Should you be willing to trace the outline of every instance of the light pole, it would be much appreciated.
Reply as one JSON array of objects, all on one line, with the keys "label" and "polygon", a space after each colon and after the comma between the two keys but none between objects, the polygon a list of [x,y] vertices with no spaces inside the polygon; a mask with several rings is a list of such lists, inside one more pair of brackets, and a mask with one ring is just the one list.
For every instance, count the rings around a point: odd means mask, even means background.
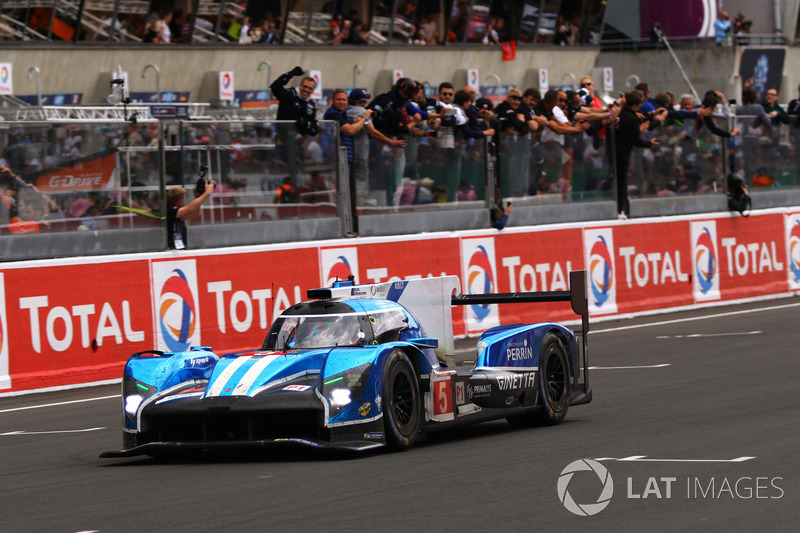
[{"label": "light pole", "polygon": [[[632,86],[634,88],[640,83],[640,79],[638,75],[634,74],[630,74],[626,79],[626,88],[630,90]],[[633,81],[633,85],[631,85],[632,83]]]},{"label": "light pole", "polygon": [[490,74],[485,77],[484,83],[486,83],[489,79],[493,79],[496,81],[497,87],[497,97],[501,97],[501,90],[502,86],[500,77],[498,75],[494,74]]},{"label": "light pole", "polygon": [[40,106],[42,105],[42,95],[41,91],[40,70],[39,68],[34,66],[29,68],[27,72],[27,79],[30,80],[35,73],[36,78],[37,92],[37,105]]},{"label": "light pole", "polygon": [[258,72],[263,72],[262,65],[267,67],[267,83],[266,100],[266,104],[268,110],[270,105],[271,100],[270,97],[271,75],[271,69],[272,67],[270,61],[264,60],[259,63],[258,68]]},{"label": "light pole", "polygon": [[151,68],[155,71],[156,79],[156,99],[159,104],[161,100],[160,81],[160,71],[157,65],[153,64],[149,64],[144,67],[142,74],[142,78],[146,78],[146,73],[149,68]]},{"label": "light pole", "polygon": [[568,72],[563,75],[562,74],[560,85],[561,83],[562,89],[565,85],[564,81],[565,81],[566,78],[570,78],[572,82],[570,85],[570,89],[574,91],[576,83],[576,78],[573,73]]}]

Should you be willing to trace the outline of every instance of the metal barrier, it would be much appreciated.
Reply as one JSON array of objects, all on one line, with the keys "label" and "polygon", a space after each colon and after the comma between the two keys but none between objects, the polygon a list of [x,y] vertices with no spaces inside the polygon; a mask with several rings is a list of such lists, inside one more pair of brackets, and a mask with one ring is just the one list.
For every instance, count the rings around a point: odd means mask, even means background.
[{"label": "metal barrier", "polygon": [[[190,226],[189,248],[336,238],[351,234],[355,226],[349,205],[356,204],[360,235],[371,235],[488,227],[488,208],[495,199],[494,183],[519,208],[612,200],[615,185],[603,140],[583,134],[567,136],[564,145],[541,141],[541,134],[500,135],[495,159],[490,142],[458,139],[449,146],[427,136],[409,138],[405,148],[394,148],[363,138],[351,170],[335,123],[323,121],[320,133],[313,139],[295,135],[293,123],[261,120],[141,120],[135,123],[110,119],[106,122],[4,122],[0,127],[3,162],[23,181],[6,184],[0,203],[0,255],[5,261],[73,255],[165,250],[165,191],[172,186],[183,185],[192,199],[199,167],[207,166],[218,187]],[[661,139],[661,146],[633,151],[628,184],[632,199],[723,195],[728,143],[692,122],[675,123],[644,133]],[[743,133],[735,139],[734,162],[752,189],[799,189],[800,156],[796,148],[799,130],[779,124],[769,129],[752,127],[753,117],[735,117]],[[349,174],[355,180],[355,196],[350,196]],[[721,125],[733,118],[717,117]]]}]

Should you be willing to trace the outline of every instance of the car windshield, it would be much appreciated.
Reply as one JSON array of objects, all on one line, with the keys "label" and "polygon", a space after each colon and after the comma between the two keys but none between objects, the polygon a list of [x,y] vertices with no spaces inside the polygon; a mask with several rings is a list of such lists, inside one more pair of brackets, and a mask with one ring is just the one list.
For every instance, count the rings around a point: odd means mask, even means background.
[{"label": "car windshield", "polygon": [[360,346],[368,342],[367,335],[371,336],[368,323],[363,316],[355,314],[338,314],[336,315],[292,315],[279,317],[273,324],[268,333],[263,346],[264,350],[282,350],[316,348],[343,346]]}]

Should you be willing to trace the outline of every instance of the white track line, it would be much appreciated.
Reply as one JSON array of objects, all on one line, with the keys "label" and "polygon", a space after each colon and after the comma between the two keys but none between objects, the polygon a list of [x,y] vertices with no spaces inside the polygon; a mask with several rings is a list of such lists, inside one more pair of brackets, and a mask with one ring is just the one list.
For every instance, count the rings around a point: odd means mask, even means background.
[{"label": "white track line", "polygon": [[0,433],[0,436],[28,435],[60,434],[71,433],[79,433],[97,431],[107,429],[104,427],[97,427],[93,428],[70,430],[64,430],[42,431],[13,431],[4,433]]},{"label": "white track line", "polygon": [[692,321],[740,315],[763,311],[768,311],[784,309],[795,307],[800,307],[800,303],[796,303],[764,308],[751,309],[710,315],[654,322],[645,324],[641,324],[596,330],[590,330],[590,333],[604,333],[628,330],[656,326],[673,324]]},{"label": "white track line", "polygon": [[0,413],[4,413],[20,411],[34,409],[67,405],[72,404],[89,402],[101,400],[115,399],[119,399],[120,395],[111,395],[113,396],[108,396],[75,400],[69,401],[37,405],[0,410]]},{"label": "white track line", "polygon": [[588,370],[607,370],[630,369],[641,369],[662,368],[672,366],[668,363],[661,363],[663,364],[647,365],[619,366],[608,367],[596,366],[590,366]]}]

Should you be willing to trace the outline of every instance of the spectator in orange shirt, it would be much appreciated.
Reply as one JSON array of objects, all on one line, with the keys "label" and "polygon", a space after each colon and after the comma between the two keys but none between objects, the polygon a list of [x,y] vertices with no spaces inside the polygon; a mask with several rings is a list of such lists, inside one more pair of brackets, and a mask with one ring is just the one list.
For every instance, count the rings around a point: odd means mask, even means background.
[{"label": "spectator in orange shirt", "polygon": [[766,167],[758,167],[756,174],[753,175],[752,180],[752,188],[765,188],[772,187],[775,181],[774,177],[769,174]]}]

